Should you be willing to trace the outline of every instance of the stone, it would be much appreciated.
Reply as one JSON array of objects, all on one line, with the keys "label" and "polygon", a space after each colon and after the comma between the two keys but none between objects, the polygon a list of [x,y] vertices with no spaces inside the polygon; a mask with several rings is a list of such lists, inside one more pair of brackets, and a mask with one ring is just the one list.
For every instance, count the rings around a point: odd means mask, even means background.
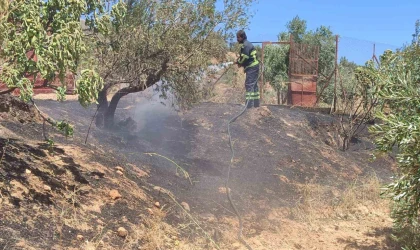
[{"label": "stone", "polygon": [[128,235],[128,231],[123,227],[119,227],[117,230],[117,232],[118,236],[123,237],[123,238],[127,236]]},{"label": "stone", "polygon": [[122,197],[118,191],[119,190],[112,190],[109,192],[109,196],[110,196],[112,200],[116,200],[120,198],[122,198]]},{"label": "stone", "polygon": [[159,202],[155,202],[154,205],[155,207],[160,208],[160,203]]},{"label": "stone", "polygon": [[47,185],[44,185],[44,190],[48,192],[51,191],[51,187]]},{"label": "stone", "polygon": [[77,235],[76,239],[77,237],[77,240],[82,241],[84,239],[83,235],[79,235],[81,234]]},{"label": "stone", "polygon": [[124,169],[120,166],[118,166],[114,168],[116,169],[114,170],[124,172]]},{"label": "stone", "polygon": [[29,175],[30,173],[31,175],[31,170],[27,169],[26,168],[25,173]]},{"label": "stone", "polygon": [[116,173],[121,176],[125,174],[121,171],[119,170],[118,170],[117,169]]}]

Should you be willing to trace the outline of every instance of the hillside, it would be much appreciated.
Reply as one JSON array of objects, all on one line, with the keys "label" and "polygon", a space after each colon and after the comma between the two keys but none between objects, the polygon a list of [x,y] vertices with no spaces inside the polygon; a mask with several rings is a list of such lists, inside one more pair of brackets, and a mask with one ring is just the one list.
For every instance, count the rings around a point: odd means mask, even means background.
[{"label": "hillside", "polygon": [[[42,124],[31,116],[21,121],[9,110],[2,109],[0,143],[2,151],[0,179],[1,201],[0,249],[215,249],[217,244],[220,249],[244,249],[236,239],[238,223],[226,197],[225,181],[230,155],[226,130],[227,121],[241,110],[242,106],[234,104],[203,103],[184,113],[177,113],[155,102],[148,102],[140,95],[129,95],[121,101],[118,111],[119,119],[130,118],[115,131],[109,132],[92,127],[86,146],[84,141],[95,108],[84,109],[74,100],[59,103],[49,100],[38,101],[38,107],[53,118],[63,117],[75,122],[75,136],[71,139],[55,136],[54,155],[42,141]],[[389,216],[388,202],[379,198],[380,183],[387,182],[393,173],[393,159],[387,156],[372,162],[368,160],[374,145],[366,138],[359,138],[346,152],[338,151],[335,142],[334,121],[332,116],[280,106],[265,106],[246,113],[231,126],[236,156],[230,182],[233,199],[244,218],[244,238],[255,249],[398,249],[390,238],[392,222]],[[23,109],[23,113],[32,114],[33,110]],[[188,171],[188,180],[180,168]],[[54,133],[48,128],[49,135]]]}]

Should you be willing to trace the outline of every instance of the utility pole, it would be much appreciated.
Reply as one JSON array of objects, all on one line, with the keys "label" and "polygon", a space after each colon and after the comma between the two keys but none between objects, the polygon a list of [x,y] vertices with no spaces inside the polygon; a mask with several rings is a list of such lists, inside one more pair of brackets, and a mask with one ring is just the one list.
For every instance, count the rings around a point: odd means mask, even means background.
[{"label": "utility pole", "polygon": [[334,91],[333,108],[333,112],[336,112],[337,98],[337,82],[338,64],[338,35],[336,35],[336,42],[335,59],[335,69],[334,76],[335,74],[334,87]]}]

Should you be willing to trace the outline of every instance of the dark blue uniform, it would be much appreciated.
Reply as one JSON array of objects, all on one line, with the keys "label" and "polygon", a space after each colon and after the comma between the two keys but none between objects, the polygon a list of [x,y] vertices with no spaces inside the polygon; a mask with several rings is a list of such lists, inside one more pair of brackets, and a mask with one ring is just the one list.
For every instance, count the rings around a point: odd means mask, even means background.
[{"label": "dark blue uniform", "polygon": [[238,60],[238,64],[243,67],[244,67],[246,75],[245,85],[246,91],[246,102],[248,102],[247,108],[259,107],[260,101],[260,93],[258,88],[259,68],[259,63],[256,57],[257,52],[254,46],[250,42],[245,39],[242,44],[240,54],[240,56]]}]

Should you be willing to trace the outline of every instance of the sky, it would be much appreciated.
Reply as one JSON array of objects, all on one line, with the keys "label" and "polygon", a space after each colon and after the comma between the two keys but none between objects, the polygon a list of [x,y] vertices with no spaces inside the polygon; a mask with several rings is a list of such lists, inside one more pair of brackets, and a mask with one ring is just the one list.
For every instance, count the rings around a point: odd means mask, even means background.
[{"label": "sky", "polygon": [[420,18],[420,0],[384,0],[380,1],[376,0],[334,0],[259,0],[258,3],[253,4],[252,11],[256,11],[254,15],[250,20],[250,25],[247,31],[248,40],[253,41],[276,41],[278,33],[285,30],[286,23],[291,20],[297,15],[302,19],[307,20],[307,28],[310,30],[315,29],[321,25],[329,26],[333,32],[341,37],[339,44],[339,57],[344,56],[357,63],[362,64],[371,58],[373,53],[373,44],[376,43],[376,54],[379,55],[386,49],[390,49],[394,50],[411,41],[414,28],[415,21]]}]

